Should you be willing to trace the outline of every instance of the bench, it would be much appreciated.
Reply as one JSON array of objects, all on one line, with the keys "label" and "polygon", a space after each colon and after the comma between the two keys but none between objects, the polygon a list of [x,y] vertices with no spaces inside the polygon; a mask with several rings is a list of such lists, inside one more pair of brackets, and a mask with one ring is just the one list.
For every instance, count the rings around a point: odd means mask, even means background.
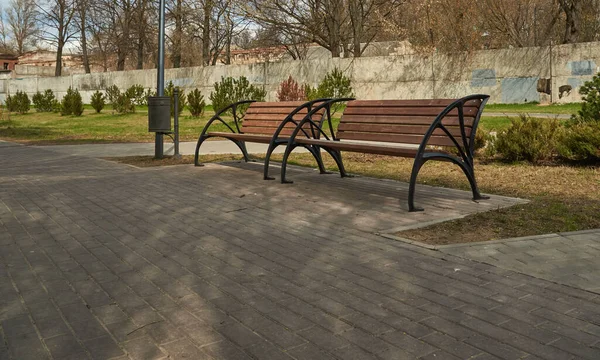
[{"label": "bench", "polygon": [[[289,137],[281,168],[281,183],[290,183],[286,178],[286,167],[289,155],[296,146],[312,145],[327,151],[333,158],[339,169],[342,177],[347,176],[342,160],[341,151],[386,155],[414,158],[409,186],[408,203],[409,211],[424,210],[414,205],[414,197],[417,175],[424,163],[430,160],[450,161],[458,165],[464,172],[470,184],[474,200],[488,199],[479,192],[475,178],[473,158],[476,129],[483,109],[489,97],[488,95],[472,95],[458,99],[428,100],[387,100],[349,101],[343,113],[337,131],[327,135],[322,129],[322,125],[311,120],[310,113],[298,124],[298,128]],[[312,113],[324,108],[329,115],[332,103],[350,99],[335,99],[314,107]],[[321,136],[305,137],[300,129],[305,127],[309,123]],[[331,117],[327,116],[328,125],[332,130]]]},{"label": "bench", "polygon": [[[196,147],[194,161],[195,166],[203,166],[199,161],[200,146],[208,139],[214,137],[226,138],[236,144],[241,151],[245,161],[250,161],[246,146],[246,142],[269,144],[265,160],[264,179],[273,179],[268,176],[268,166],[270,157],[273,151],[277,146],[287,144],[289,136],[293,133],[299,122],[307,117],[310,112],[310,118],[321,117],[315,122],[307,123],[303,127],[310,131],[313,123],[319,123],[323,121],[325,108],[312,112],[313,107],[320,104],[329,99],[319,99],[308,102],[300,101],[276,102],[257,102],[250,100],[236,102],[218,111],[205,125],[199,137]],[[322,173],[326,173],[320,153],[315,145],[300,145],[309,151],[315,158]],[[216,123],[224,124],[229,131],[209,131],[211,126]],[[233,126],[223,119],[230,111],[233,118]],[[309,133],[303,133],[309,138]],[[248,106],[246,111],[241,110]]]}]

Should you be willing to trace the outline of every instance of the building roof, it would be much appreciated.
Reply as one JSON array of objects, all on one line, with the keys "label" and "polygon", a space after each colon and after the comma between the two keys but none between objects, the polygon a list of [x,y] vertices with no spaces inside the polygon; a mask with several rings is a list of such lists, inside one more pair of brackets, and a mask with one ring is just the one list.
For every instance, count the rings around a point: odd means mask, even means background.
[{"label": "building roof", "polygon": [[13,54],[4,53],[0,53],[0,59],[7,60],[18,60],[18,56]]}]

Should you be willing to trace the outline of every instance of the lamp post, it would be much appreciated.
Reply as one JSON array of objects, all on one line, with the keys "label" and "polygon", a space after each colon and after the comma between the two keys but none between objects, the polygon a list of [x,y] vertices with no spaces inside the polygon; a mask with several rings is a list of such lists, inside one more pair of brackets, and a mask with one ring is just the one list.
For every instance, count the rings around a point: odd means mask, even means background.
[{"label": "lamp post", "polygon": [[[158,47],[157,72],[157,97],[161,97],[164,96],[164,68],[165,30],[165,0],[160,0],[159,7],[159,24]],[[162,132],[155,132],[155,158],[160,160],[163,156],[164,150],[163,136],[164,136]]]}]

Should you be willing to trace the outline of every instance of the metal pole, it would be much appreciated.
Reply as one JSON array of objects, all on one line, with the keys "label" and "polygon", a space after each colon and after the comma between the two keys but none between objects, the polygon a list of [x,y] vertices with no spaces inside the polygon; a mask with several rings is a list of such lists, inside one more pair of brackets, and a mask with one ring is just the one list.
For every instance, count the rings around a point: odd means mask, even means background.
[{"label": "metal pole", "polygon": [[179,106],[178,102],[179,98],[179,88],[175,86],[174,93],[174,155],[175,159],[180,157],[179,148],[179,114],[178,116],[179,110]]},{"label": "metal pole", "polygon": [[[164,96],[164,51],[165,43],[164,45],[165,31],[165,0],[160,0],[159,9],[159,24],[158,47],[157,72],[157,96]],[[162,159],[164,151],[163,133],[157,132],[155,134],[155,159]]]}]

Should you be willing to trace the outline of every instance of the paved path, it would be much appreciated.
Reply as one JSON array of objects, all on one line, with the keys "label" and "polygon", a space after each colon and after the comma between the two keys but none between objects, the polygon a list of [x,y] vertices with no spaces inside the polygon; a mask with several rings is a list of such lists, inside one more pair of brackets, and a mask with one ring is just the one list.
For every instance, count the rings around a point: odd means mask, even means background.
[{"label": "paved path", "polygon": [[593,291],[600,294],[600,236],[600,230],[590,230],[577,232],[537,236],[503,240],[492,243],[458,246],[442,247],[443,252],[495,265],[504,268],[526,273],[541,278]]},{"label": "paved path", "polygon": [[525,113],[503,112],[484,112],[482,116],[493,117],[507,117],[505,116],[513,117],[517,117],[521,114],[524,114],[530,117],[536,118],[540,118],[563,119],[570,119],[572,115],[568,114],[563,114],[541,113]]},{"label": "paved path", "polygon": [[[111,143],[109,144],[93,144],[71,145],[57,145],[35,146],[33,147],[45,150],[49,150],[63,154],[81,156],[101,158],[108,157],[145,156],[154,156],[154,143]],[[202,145],[201,154],[242,154],[237,146],[230,141],[207,141]],[[247,143],[247,149],[250,154],[262,154],[266,153],[268,145],[263,144]],[[185,155],[193,155],[195,152],[196,142],[180,142],[180,154]],[[165,156],[174,154],[173,144],[165,142],[164,151]],[[285,147],[277,147],[274,152],[281,153],[285,150]],[[304,149],[300,148],[295,151],[301,152]]]},{"label": "paved path", "polygon": [[[265,183],[251,165],[233,166],[210,165],[200,169],[190,166],[144,169],[5,143],[0,148],[0,359],[181,359],[521,359],[600,359],[600,299],[598,295],[448,254],[408,246],[356,228],[356,203],[378,203],[383,221],[366,226],[375,229],[395,216],[399,221],[411,215],[399,210],[391,195],[380,194],[391,182],[338,181],[336,177],[293,171],[295,185]],[[460,201],[445,204],[450,212]],[[353,188],[358,183],[365,188],[362,192]],[[419,190],[421,200],[428,195]]]}]

